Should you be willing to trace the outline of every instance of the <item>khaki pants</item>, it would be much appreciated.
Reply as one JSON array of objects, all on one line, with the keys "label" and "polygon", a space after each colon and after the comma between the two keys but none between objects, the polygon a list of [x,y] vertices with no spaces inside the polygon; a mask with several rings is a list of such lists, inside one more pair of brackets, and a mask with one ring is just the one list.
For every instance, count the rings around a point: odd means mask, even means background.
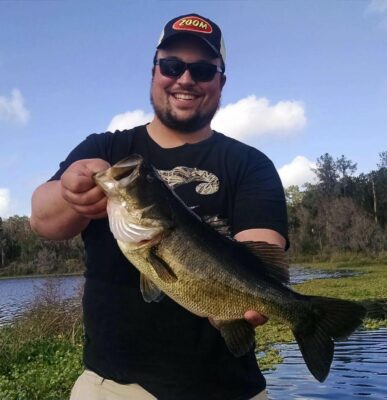
[{"label": "khaki pants", "polygon": [[[72,390],[70,400],[157,400],[155,397],[140,386],[136,384],[131,384],[123,385],[107,379],[104,379],[92,371],[86,370],[77,380]],[[264,391],[249,400],[267,400],[267,396],[265,391]]]}]

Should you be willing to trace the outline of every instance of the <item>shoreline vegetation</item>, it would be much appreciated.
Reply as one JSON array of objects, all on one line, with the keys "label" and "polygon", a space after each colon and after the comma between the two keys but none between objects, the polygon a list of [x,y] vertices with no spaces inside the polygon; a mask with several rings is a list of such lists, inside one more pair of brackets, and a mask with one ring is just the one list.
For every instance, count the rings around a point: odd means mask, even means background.
[{"label": "shoreline vegetation", "polygon": [[[5,400],[67,400],[72,386],[82,370],[82,352],[83,332],[81,303],[82,287],[77,291],[77,295],[71,299],[63,300],[60,288],[53,279],[46,284],[26,310],[23,316],[18,318],[11,324],[0,326],[0,399]],[[376,259],[363,259],[355,258],[347,260],[292,263],[312,270],[339,271],[354,271],[355,275],[338,278],[313,279],[293,286],[299,293],[335,297],[363,302],[370,310],[370,317],[365,320],[362,329],[376,329],[387,326],[386,304],[387,270],[387,260],[380,257]],[[294,342],[290,329],[272,319],[268,323],[256,329],[257,356],[260,367],[263,371],[274,368],[283,360],[276,344]]]},{"label": "shoreline vegetation", "polygon": [[83,268],[81,271],[67,272],[69,273],[63,272],[64,273],[59,272],[48,274],[50,273],[44,274],[38,274],[18,275],[6,275],[0,276],[0,281],[4,280],[17,279],[24,279],[45,278],[50,278],[74,276],[83,276],[84,272]]},{"label": "shoreline vegetation", "polygon": [[48,274],[50,273],[44,274],[38,274],[18,275],[6,275],[0,276],[0,281],[4,280],[15,279],[23,279],[44,278],[51,278],[60,277],[77,276],[81,276],[85,273],[83,269],[81,271],[67,272],[69,273],[63,272],[59,272]]}]

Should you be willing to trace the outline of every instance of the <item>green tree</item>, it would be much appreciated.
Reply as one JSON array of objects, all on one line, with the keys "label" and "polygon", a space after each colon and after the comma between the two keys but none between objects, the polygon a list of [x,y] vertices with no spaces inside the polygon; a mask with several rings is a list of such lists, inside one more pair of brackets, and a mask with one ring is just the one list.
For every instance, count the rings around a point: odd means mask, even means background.
[{"label": "green tree", "polygon": [[378,169],[387,168],[387,151],[382,151],[384,152],[379,153],[379,162],[377,165]]},{"label": "green tree", "polygon": [[3,221],[1,217],[0,218],[0,268],[4,267],[5,265],[6,260],[7,244],[8,242],[5,231],[4,230]]},{"label": "green tree", "polygon": [[336,163],[331,155],[325,152],[325,154],[317,158],[316,164],[316,168],[311,169],[316,173],[316,175],[319,181],[318,186],[321,191],[324,195],[330,196],[334,195],[338,180],[339,176]]},{"label": "green tree", "polygon": [[337,172],[339,176],[340,180],[339,188],[341,193],[345,198],[349,193],[349,189],[351,186],[352,180],[352,176],[356,171],[357,167],[357,163],[354,163],[343,155],[339,158],[337,158],[335,163]]},{"label": "green tree", "polygon": [[292,185],[285,189],[286,203],[291,206],[296,206],[302,202],[303,194],[298,185]]},{"label": "green tree", "polygon": [[16,215],[4,220],[0,219],[0,262],[1,274],[8,275],[46,273],[52,273],[77,272],[83,269],[83,244],[79,235],[71,240],[61,241],[53,241],[45,240],[37,235],[31,230],[28,217]]},{"label": "green tree", "polygon": [[357,168],[357,163],[354,163],[343,155],[341,155],[341,157],[336,160],[335,164],[337,173],[338,173],[340,178],[343,179],[353,175],[356,172]]}]

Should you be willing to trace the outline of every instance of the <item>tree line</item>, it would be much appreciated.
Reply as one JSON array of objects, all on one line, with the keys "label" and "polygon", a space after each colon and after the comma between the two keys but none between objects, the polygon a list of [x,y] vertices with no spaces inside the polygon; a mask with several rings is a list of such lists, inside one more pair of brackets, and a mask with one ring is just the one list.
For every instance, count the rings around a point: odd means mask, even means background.
[{"label": "tree line", "polygon": [[366,174],[362,173],[356,176],[357,164],[343,156],[334,159],[330,154],[326,153],[318,158],[314,170],[318,182],[314,184],[307,184],[303,187],[291,186],[285,191],[287,200],[291,249],[292,256],[297,259],[302,256],[321,256],[326,257],[334,254],[351,253],[369,256],[378,256],[387,250],[387,151],[379,153],[379,160],[375,169]]},{"label": "tree line", "polygon": [[15,216],[3,220],[0,217],[0,276],[27,275],[34,274],[71,273],[83,271],[83,244],[79,235],[71,240],[59,241],[50,241],[42,238],[37,235],[31,230],[28,216]]},{"label": "tree line", "polygon": [[[288,209],[290,243],[290,252],[293,259],[307,258],[313,256],[327,257],[341,253],[362,254],[369,256],[378,256],[387,250],[387,150],[379,154],[379,161],[370,173],[356,175],[357,165],[343,155],[335,159],[327,152],[317,159],[315,171],[317,183],[307,184],[302,187],[292,186],[285,190]],[[0,276],[79,272],[83,270],[84,249],[80,236],[64,241],[51,241],[41,238],[30,230],[29,217],[16,215],[4,220],[0,218]]]}]

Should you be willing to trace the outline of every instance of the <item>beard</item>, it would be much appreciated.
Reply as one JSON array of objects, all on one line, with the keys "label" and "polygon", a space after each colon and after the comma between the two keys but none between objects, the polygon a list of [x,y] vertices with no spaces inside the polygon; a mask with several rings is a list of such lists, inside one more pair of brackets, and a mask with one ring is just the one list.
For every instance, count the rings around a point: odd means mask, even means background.
[{"label": "beard", "polygon": [[220,101],[211,109],[210,109],[205,113],[196,112],[195,114],[188,118],[184,119],[179,119],[173,115],[172,111],[169,106],[162,108],[156,104],[151,93],[151,103],[153,107],[155,114],[164,125],[173,130],[178,131],[182,133],[193,133],[201,129],[210,124],[210,123],[219,107]]}]

